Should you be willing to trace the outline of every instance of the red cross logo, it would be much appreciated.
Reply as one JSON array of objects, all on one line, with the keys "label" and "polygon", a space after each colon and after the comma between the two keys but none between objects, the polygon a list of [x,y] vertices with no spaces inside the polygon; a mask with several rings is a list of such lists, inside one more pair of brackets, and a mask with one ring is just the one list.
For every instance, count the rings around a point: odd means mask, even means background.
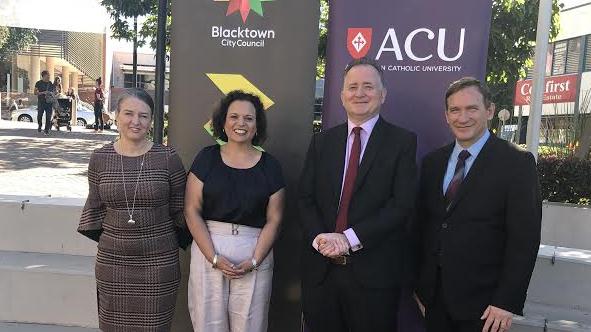
[{"label": "red cross logo", "polygon": [[354,59],[358,59],[362,57],[366,56],[371,46],[372,28],[348,28],[347,39],[347,48],[350,54]]}]

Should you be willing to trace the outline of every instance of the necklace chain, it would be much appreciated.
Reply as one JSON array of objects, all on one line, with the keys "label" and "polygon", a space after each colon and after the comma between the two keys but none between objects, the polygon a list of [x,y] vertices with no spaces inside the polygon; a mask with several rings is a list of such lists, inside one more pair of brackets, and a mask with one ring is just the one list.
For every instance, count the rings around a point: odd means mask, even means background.
[{"label": "necklace chain", "polygon": [[135,205],[137,192],[141,175],[143,169],[146,153],[142,156],[142,160],[141,162],[135,187],[131,210],[130,211],[126,187],[125,182],[125,178],[123,164],[123,157],[120,153],[121,170],[123,181],[124,192],[126,204],[127,212],[129,216],[128,224],[135,224],[135,220],[133,220],[133,214],[135,210]]}]

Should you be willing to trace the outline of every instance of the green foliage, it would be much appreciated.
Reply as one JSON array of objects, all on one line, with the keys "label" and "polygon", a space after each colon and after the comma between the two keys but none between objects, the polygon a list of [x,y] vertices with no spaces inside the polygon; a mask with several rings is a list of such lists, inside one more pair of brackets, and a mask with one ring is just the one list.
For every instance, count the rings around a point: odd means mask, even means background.
[{"label": "green foliage", "polygon": [[[156,50],[157,34],[157,26],[158,22],[157,7],[154,7],[152,12],[147,16],[139,32],[139,37],[143,40],[150,40],[149,44],[152,49]],[[168,54],[170,51],[170,28],[172,20],[172,11],[171,4],[170,0],[168,2],[167,8],[168,14],[167,12],[166,37],[166,48]]]},{"label": "green foliage", "polygon": [[[491,91],[493,100],[497,106],[497,110],[505,109],[512,109],[513,103],[514,88],[517,80],[526,76],[526,68],[531,65],[535,46],[539,0],[532,1],[528,0],[493,0],[492,17],[489,41],[488,58],[486,70],[487,74],[486,81]],[[553,10],[550,39],[557,37],[559,26],[559,13],[558,0],[553,0]]]},{"label": "green foliage", "polygon": [[[134,36],[132,17],[146,17],[141,27],[138,26],[138,46],[144,46],[149,39],[150,43],[150,47],[156,49],[158,6],[158,0],[101,0],[101,4],[105,7],[114,21],[111,28],[114,38],[132,41]],[[168,4],[166,40],[167,51],[170,51],[170,34],[171,12],[171,1],[168,0]]]},{"label": "green foliage", "polygon": [[6,61],[9,57],[16,52],[27,49],[31,44],[37,43],[37,35],[38,31],[34,29],[21,28],[13,27],[6,27],[0,26],[0,61]]},{"label": "green foliage", "polygon": [[573,158],[561,158],[554,156],[544,156],[540,155],[538,162],[538,169],[542,195],[542,199],[554,202],[559,202],[591,205],[591,160],[580,160]]},{"label": "green foliage", "polygon": [[320,13],[319,28],[320,36],[319,34],[318,54],[316,70],[316,74],[317,78],[323,78],[325,75],[326,57],[327,39],[328,25],[328,21],[329,7],[328,0],[320,0]]},{"label": "green foliage", "polygon": [[[154,11],[157,11],[157,0],[101,0],[101,5],[105,7],[107,11],[115,22],[111,25],[112,35],[113,37],[120,40],[132,41],[134,36],[133,22],[129,22],[131,18],[144,16],[149,14]],[[143,46],[145,43],[145,38],[138,38],[138,46]]]}]

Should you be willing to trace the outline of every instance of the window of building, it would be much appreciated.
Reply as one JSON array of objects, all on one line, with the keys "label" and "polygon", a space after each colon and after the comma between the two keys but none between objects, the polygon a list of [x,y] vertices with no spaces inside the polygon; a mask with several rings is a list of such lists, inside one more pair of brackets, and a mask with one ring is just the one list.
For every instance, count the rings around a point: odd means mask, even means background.
[{"label": "window of building", "polygon": [[132,88],[133,86],[133,74],[124,74],[124,87],[127,88]]},{"label": "window of building", "polygon": [[552,75],[560,75],[565,73],[567,54],[567,47],[568,41],[561,41],[554,44],[554,48],[552,68]]},{"label": "window of building", "polygon": [[[137,87],[150,90],[150,89],[154,90],[155,75],[151,74],[137,74]],[[125,88],[129,88],[133,87],[133,74],[124,74],[124,86]]]},{"label": "window of building", "polygon": [[585,58],[584,71],[591,71],[591,35],[587,35],[586,38],[586,43]]},{"label": "window of building", "polygon": [[579,65],[581,54],[581,39],[582,38],[579,37],[568,40],[567,47],[565,73],[578,73],[579,69]]}]

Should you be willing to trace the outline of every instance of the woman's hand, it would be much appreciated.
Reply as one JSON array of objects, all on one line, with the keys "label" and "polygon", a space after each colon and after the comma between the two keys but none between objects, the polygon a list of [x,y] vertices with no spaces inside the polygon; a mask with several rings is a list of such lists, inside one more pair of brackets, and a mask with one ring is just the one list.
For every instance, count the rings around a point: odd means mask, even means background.
[{"label": "woman's hand", "polygon": [[224,256],[218,255],[217,264],[215,268],[218,269],[222,272],[224,276],[230,279],[236,279],[241,277],[244,273],[241,273],[233,263],[232,263],[226,258]]},{"label": "woman's hand", "polygon": [[240,263],[236,268],[236,269],[241,275],[242,276],[253,271],[255,267],[253,265],[252,259],[247,259]]}]

